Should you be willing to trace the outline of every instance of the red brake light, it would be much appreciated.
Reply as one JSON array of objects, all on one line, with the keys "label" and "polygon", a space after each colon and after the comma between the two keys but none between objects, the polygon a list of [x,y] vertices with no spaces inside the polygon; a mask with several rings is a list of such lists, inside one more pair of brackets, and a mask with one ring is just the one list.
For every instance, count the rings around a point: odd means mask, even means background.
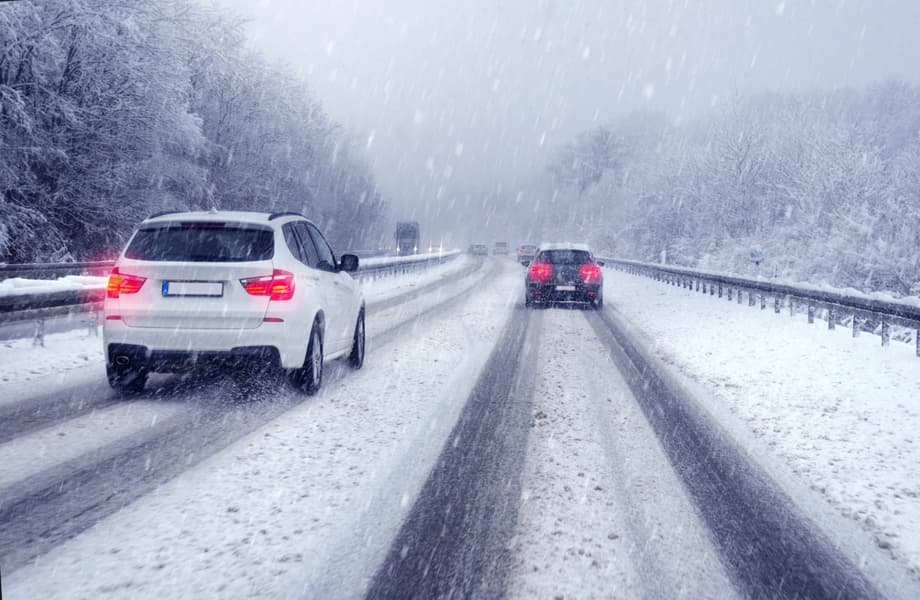
[{"label": "red brake light", "polygon": [[248,294],[256,296],[269,296],[271,300],[288,300],[292,298],[294,294],[294,275],[287,271],[275,269],[271,275],[243,279],[239,280]]},{"label": "red brake light", "polygon": [[535,262],[530,265],[529,270],[529,276],[531,280],[540,283],[547,283],[552,279],[553,273],[553,268],[551,263],[547,262]]},{"label": "red brake light", "polygon": [[601,269],[596,263],[586,263],[581,265],[579,271],[580,279],[585,283],[598,283],[601,278]]},{"label": "red brake light", "polygon": [[133,294],[139,292],[147,278],[120,273],[118,267],[114,267],[108,280],[106,291],[108,298],[119,298],[121,294]]}]

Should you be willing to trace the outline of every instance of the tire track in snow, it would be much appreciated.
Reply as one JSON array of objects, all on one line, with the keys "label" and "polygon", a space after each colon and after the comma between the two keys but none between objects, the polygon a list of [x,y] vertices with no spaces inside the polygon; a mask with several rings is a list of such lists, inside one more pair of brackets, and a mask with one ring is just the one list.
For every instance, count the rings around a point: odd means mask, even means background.
[{"label": "tire track in snow", "polygon": [[590,322],[620,369],[715,540],[723,561],[738,587],[750,598],[871,599],[882,597],[875,585],[866,579],[857,565],[850,562],[771,480],[765,472],[745,458],[743,451],[688,401],[683,392],[654,370],[650,362],[609,311],[589,316]]},{"label": "tire track in snow", "polygon": [[520,474],[525,450],[533,377],[533,357],[538,345],[539,315],[517,306],[472,393],[436,464],[392,545],[386,559],[375,576],[366,597],[371,599],[446,598],[498,598],[503,596],[510,555],[508,549],[520,493]]},{"label": "tire track in snow", "polygon": [[708,535],[652,430],[636,404],[633,395],[585,318],[594,311],[552,309],[545,311],[532,422],[525,465],[522,505],[515,533],[514,556],[509,598],[555,597],[729,599],[736,595]]}]

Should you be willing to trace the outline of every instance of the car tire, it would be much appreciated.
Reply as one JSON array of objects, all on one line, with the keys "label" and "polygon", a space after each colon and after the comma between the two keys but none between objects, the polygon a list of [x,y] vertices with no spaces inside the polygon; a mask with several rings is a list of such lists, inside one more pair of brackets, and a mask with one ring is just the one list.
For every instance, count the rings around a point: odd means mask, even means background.
[{"label": "car tire", "polygon": [[363,308],[359,313],[354,332],[352,350],[348,359],[349,365],[356,370],[362,368],[364,362],[366,346],[365,341],[365,314]]},{"label": "car tire", "polygon": [[314,322],[310,335],[303,366],[292,371],[291,381],[295,387],[308,395],[313,395],[321,388],[323,375],[323,344],[319,324]]},{"label": "car tire", "polygon": [[145,370],[138,368],[131,368],[119,369],[107,364],[106,369],[107,380],[111,388],[125,395],[135,395],[142,392],[147,382],[148,375]]},{"label": "car tire", "polygon": [[602,296],[598,296],[594,301],[593,303],[593,307],[597,310],[601,310],[603,307],[604,302]]}]

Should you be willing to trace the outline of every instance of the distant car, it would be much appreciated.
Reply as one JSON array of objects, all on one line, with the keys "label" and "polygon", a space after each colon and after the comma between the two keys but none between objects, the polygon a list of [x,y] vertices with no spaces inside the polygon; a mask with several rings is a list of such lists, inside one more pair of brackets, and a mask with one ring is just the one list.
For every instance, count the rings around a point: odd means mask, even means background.
[{"label": "distant car", "polygon": [[587,304],[599,309],[603,306],[603,262],[595,259],[587,245],[581,244],[548,244],[540,247],[528,268],[525,284],[525,305],[530,307],[540,304],[564,302],[575,302]]},{"label": "distant car", "polygon": [[488,246],[483,243],[472,243],[469,248],[469,254],[476,256],[487,256],[489,252],[488,251]]},{"label": "distant car", "polygon": [[533,259],[538,250],[538,246],[531,244],[524,244],[518,247],[517,252],[518,260],[521,264],[526,265]]},{"label": "distant car", "polygon": [[228,366],[243,377],[255,370],[286,371],[292,383],[310,395],[321,387],[324,361],[345,355],[354,369],[363,366],[365,347],[365,306],[360,288],[351,275],[358,267],[358,257],[345,253],[338,261],[323,235],[313,223],[298,214],[213,211],[162,214],[143,221],[117,261],[107,283],[103,333],[108,382],[113,388],[127,392],[140,392],[151,372],[184,372],[201,365]]},{"label": "distant car", "polygon": [[505,255],[509,254],[509,248],[507,242],[495,242],[493,249],[493,255]]}]

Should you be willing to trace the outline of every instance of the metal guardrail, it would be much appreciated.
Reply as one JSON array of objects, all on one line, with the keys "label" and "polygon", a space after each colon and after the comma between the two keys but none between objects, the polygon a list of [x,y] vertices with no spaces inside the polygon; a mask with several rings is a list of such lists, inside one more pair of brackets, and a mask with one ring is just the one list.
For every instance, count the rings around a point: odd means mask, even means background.
[{"label": "metal guardrail", "polygon": [[748,298],[748,306],[759,306],[763,311],[771,297],[775,314],[780,312],[785,305],[793,315],[797,307],[805,307],[809,323],[813,323],[818,310],[825,311],[829,329],[834,329],[846,316],[851,318],[852,337],[857,337],[862,330],[879,331],[882,345],[887,346],[890,341],[890,325],[897,325],[915,330],[916,355],[920,357],[920,306],[853,295],[842,292],[815,289],[763,280],[751,279],[689,269],[614,258],[601,258],[607,265],[624,272],[649,277],[657,281],[693,290],[742,304],[744,293]]},{"label": "metal guardrail", "polygon": [[[105,295],[104,288],[88,289],[0,296],[0,323],[33,320],[37,322],[46,318],[85,312],[97,312],[101,310]],[[358,280],[373,279],[406,274],[446,262],[460,256],[459,251],[435,255],[414,257],[407,261],[405,257],[385,257],[372,264],[364,265],[360,264],[355,276]],[[47,275],[87,274],[106,275],[114,265],[114,261],[82,263],[0,265],[0,279],[36,273]]]},{"label": "metal guardrail", "polygon": [[63,275],[81,274],[86,275],[107,275],[114,265],[114,261],[94,261],[92,262],[57,263],[0,264],[0,280],[15,277],[39,278],[56,277]]}]

